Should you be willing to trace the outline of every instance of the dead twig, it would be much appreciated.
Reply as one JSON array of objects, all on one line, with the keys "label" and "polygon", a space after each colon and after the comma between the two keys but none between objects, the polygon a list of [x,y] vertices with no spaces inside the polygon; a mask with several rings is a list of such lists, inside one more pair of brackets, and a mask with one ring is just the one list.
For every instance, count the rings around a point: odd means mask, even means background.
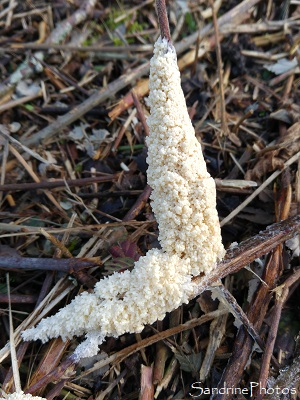
[{"label": "dead twig", "polygon": [[30,304],[32,303],[35,304],[38,298],[38,297],[34,295],[30,295],[12,294],[10,296],[10,300],[9,297],[7,294],[0,294],[0,303],[4,303],[19,304],[19,303]]},{"label": "dead twig", "polygon": [[25,183],[13,184],[6,184],[0,185],[0,191],[7,191],[11,192],[23,190],[29,190],[50,189],[69,186],[70,187],[80,187],[88,185],[95,182],[99,183],[110,182],[118,179],[120,174],[116,174],[110,175],[108,174],[103,176],[97,176],[86,178],[76,179],[70,180],[61,180],[45,181]]},{"label": "dead twig", "polygon": [[166,8],[166,1],[164,0],[156,0],[157,14],[159,22],[160,32],[161,30],[161,36],[162,38],[166,38],[169,42],[171,42],[171,38],[167,13]]},{"label": "dead twig", "polygon": [[135,203],[127,213],[123,219],[123,221],[129,221],[135,219],[136,217],[145,206],[148,200],[152,190],[150,186],[148,185],[147,184],[145,188],[143,191],[136,201]]},{"label": "dead twig", "polygon": [[43,50],[47,51],[52,50],[62,51],[66,51],[87,52],[96,51],[105,53],[114,52],[127,52],[149,52],[153,51],[153,45],[149,44],[141,45],[129,45],[125,47],[123,46],[104,46],[100,44],[99,45],[81,46],[77,46],[70,44],[41,43],[13,43],[8,47],[0,47],[0,52],[11,51],[23,51],[28,49],[37,50]]},{"label": "dead twig", "polygon": [[138,117],[143,126],[145,135],[148,136],[149,136],[149,128],[146,121],[145,115],[142,109],[141,102],[140,104],[139,98],[137,94],[133,89],[131,92],[131,93],[135,107],[136,107]]},{"label": "dead twig", "polygon": [[242,242],[237,246],[227,250],[227,252],[223,260],[219,262],[216,268],[209,276],[205,277],[198,276],[192,279],[199,284],[198,294],[202,293],[206,289],[206,285],[208,286],[231,273],[235,273],[245,266],[257,259],[271,252],[274,248],[288,239],[300,228],[300,215],[299,215],[271,225],[264,231]]},{"label": "dead twig", "polygon": [[19,269],[34,270],[60,271],[65,273],[72,274],[84,269],[91,268],[102,264],[99,259],[89,260],[82,258],[55,259],[53,258],[36,258],[14,257],[5,257],[1,256],[0,259],[0,269],[11,270]]},{"label": "dead twig", "polygon": [[160,341],[168,338],[178,333],[186,331],[191,329],[204,323],[220,316],[228,312],[225,310],[218,310],[207,314],[201,316],[201,317],[190,320],[187,322],[165,330],[131,345],[104,359],[94,364],[94,366],[81,374],[81,375],[78,379],[87,375],[96,370],[112,363],[116,364],[123,361],[126,358],[142,349]]},{"label": "dead twig", "polygon": [[152,382],[153,378],[153,366],[148,366],[142,365],[141,368],[141,391],[139,399],[142,400],[152,400],[154,395],[154,386]]}]

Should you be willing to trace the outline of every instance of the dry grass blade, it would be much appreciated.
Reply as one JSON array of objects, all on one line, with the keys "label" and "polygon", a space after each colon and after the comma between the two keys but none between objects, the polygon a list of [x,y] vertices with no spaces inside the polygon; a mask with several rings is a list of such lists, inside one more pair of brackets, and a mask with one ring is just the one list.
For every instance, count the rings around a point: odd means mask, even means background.
[{"label": "dry grass blade", "polygon": [[9,300],[9,312],[10,334],[10,349],[12,366],[14,381],[15,389],[16,393],[21,391],[21,384],[19,372],[19,367],[18,362],[14,337],[13,321],[12,317],[12,313],[10,297],[10,291],[9,274],[6,274],[7,285]]}]

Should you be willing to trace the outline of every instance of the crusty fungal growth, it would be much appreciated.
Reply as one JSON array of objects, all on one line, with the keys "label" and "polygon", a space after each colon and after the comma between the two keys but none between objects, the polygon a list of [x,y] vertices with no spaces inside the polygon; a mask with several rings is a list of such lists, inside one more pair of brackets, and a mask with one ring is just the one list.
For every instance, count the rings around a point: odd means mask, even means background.
[{"label": "crusty fungal growth", "polygon": [[141,332],[145,324],[152,324],[158,319],[163,319],[166,313],[187,302],[194,292],[194,286],[191,282],[191,277],[188,272],[190,267],[186,261],[181,261],[177,255],[169,255],[161,250],[153,249],[135,263],[134,269],[130,272],[128,270],[123,273],[116,273],[99,281],[95,286],[94,294],[85,292],[75,298],[70,304],[63,308],[55,315],[42,320],[36,328],[32,328],[23,332],[23,339],[28,340],[35,340],[40,339],[44,342],[53,337],[71,338],[86,333],[86,341],[76,348],[75,355],[79,358],[96,355],[98,351],[98,345],[102,343],[106,336],[117,337],[126,332]]},{"label": "crusty fungal growth", "polygon": [[24,392],[20,391],[21,392],[16,392],[11,394],[7,394],[3,395],[6,397],[1,397],[0,400],[45,400],[47,399],[36,396],[32,396],[31,394],[24,394]]},{"label": "crusty fungal growth", "polygon": [[170,254],[176,254],[181,258],[190,260],[190,274],[197,275],[201,272],[209,272],[224,255],[224,250],[221,239],[219,222],[216,207],[216,192],[214,180],[210,176],[207,171],[200,144],[196,138],[194,130],[188,114],[184,96],[181,87],[180,76],[175,49],[167,40],[159,38],[155,45],[154,54],[150,66],[150,92],[149,101],[152,115],[147,120],[150,130],[150,135],[147,139],[149,168],[147,172],[148,182],[153,189],[152,196],[152,207],[159,225],[159,237],[163,250]]},{"label": "crusty fungal growth", "polygon": [[93,293],[83,293],[55,315],[43,320],[34,328],[24,331],[22,335],[25,341],[39,339],[46,341],[51,338],[60,336],[64,339],[86,333],[86,340],[76,348],[75,357],[81,358],[97,354],[99,346],[107,336],[117,337],[127,332],[140,332],[146,324],[151,324],[164,318],[165,314],[188,302],[195,292],[196,287],[191,277],[202,272],[208,273],[224,255],[216,206],[216,194],[214,181],[207,172],[200,145],[196,138],[188,115],[184,97],[181,88],[175,50],[165,39],[159,39],[156,44],[150,70],[150,97],[151,115],[149,119],[150,135],[148,139],[148,180],[153,189],[152,200],[153,209],[159,224],[162,250],[151,250],[136,262],[133,270],[114,274],[98,282]]}]

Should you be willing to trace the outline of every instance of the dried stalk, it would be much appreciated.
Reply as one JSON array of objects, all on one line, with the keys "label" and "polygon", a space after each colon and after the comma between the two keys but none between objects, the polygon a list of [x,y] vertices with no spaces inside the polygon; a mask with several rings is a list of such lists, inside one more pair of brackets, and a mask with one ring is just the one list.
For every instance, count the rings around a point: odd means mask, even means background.
[{"label": "dried stalk", "polygon": [[157,16],[158,16],[159,24],[160,29],[162,38],[166,38],[169,42],[171,42],[171,38],[167,13],[166,8],[166,1],[164,0],[156,0]]},{"label": "dried stalk", "polygon": [[63,187],[76,187],[76,186],[80,187],[88,185],[95,182],[99,183],[110,182],[119,179],[119,174],[108,174],[103,176],[102,176],[68,180],[41,181],[40,182],[28,183],[10,184],[6,184],[0,185],[0,191],[8,191],[12,192],[22,190],[28,190],[49,189]]},{"label": "dried stalk", "polygon": [[1,256],[0,259],[0,269],[11,270],[16,270],[18,269],[58,271],[64,272],[69,274],[76,273],[87,268],[99,266],[99,260],[89,260],[82,258],[70,258],[66,259],[42,258],[44,259],[38,258],[12,257],[5,257]]}]

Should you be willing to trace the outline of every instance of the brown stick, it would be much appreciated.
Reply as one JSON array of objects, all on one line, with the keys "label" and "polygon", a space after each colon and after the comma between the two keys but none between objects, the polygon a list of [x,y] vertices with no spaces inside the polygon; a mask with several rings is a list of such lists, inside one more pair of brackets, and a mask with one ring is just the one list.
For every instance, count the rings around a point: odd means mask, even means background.
[{"label": "brown stick", "polygon": [[136,217],[144,207],[148,200],[152,190],[150,186],[148,185],[147,184],[145,188],[143,191],[136,201],[135,203],[127,213],[123,219],[123,221],[129,221],[135,219]]},{"label": "brown stick", "polygon": [[94,260],[91,260],[79,258],[60,259],[42,258],[9,257],[0,257],[0,269],[10,270],[17,269],[47,270],[58,271],[66,272],[70,274],[88,268],[94,267],[100,264]]},{"label": "brown stick", "polygon": [[79,186],[79,187],[91,184],[97,182],[97,183],[108,182],[118,179],[119,174],[114,174],[110,175],[85,178],[69,180],[44,181],[38,182],[14,184],[8,184],[0,185],[0,191],[9,191],[28,190],[47,189],[68,186],[70,187]]},{"label": "brown stick", "polygon": [[8,294],[0,294],[0,303],[8,303],[10,300],[10,303],[15,304],[21,303],[28,304],[32,303],[35,304],[38,298],[37,296],[33,295],[24,295],[12,294],[10,295],[10,299],[8,298]]},{"label": "brown stick", "polygon": [[[95,51],[104,53],[107,52],[109,53],[114,52],[128,53],[129,52],[148,52],[153,50],[153,45],[149,44],[141,45],[137,45],[117,46],[119,47],[114,46],[92,45],[88,46],[63,44],[45,43],[12,43],[7,47],[0,47],[0,52],[22,52],[27,49],[38,50],[46,50],[44,51],[52,50],[65,51],[86,52],[90,52]],[[280,30],[282,28],[280,26],[276,29]],[[272,27],[269,28],[272,30]]]},{"label": "brown stick", "polygon": [[217,310],[201,316],[201,317],[192,319],[184,323],[157,333],[138,342],[128,346],[127,347],[96,363],[95,363],[93,367],[86,371],[81,373],[81,378],[102,367],[111,363],[120,363],[126,358],[142,349],[176,334],[188,330],[192,329],[197,326],[199,326],[218,317],[227,313],[225,309],[221,310]]},{"label": "brown stick", "polygon": [[166,5],[166,1],[164,0],[156,0],[156,5],[158,18],[160,30],[161,32],[161,38],[165,38],[170,42],[171,42],[171,38],[167,13]]},{"label": "brown stick", "polygon": [[[84,193],[80,192],[76,194],[83,199],[98,198],[111,197],[130,196],[136,196],[140,195],[143,191],[144,190],[127,190],[113,191],[106,190],[106,191],[94,193]],[[244,191],[242,191],[243,195]]]},{"label": "brown stick", "polygon": [[290,238],[300,227],[300,215],[275,223],[259,234],[244,241],[234,248],[228,250],[224,259],[220,262],[218,264],[216,268],[209,276],[205,277],[197,276],[192,279],[199,284],[199,294],[203,292],[205,286],[211,286],[211,284],[219,279],[223,278],[229,274],[235,273],[256,259],[271,252],[276,246]]},{"label": "brown stick", "polygon": [[139,399],[142,400],[152,400],[154,397],[154,386],[152,382],[153,378],[153,366],[148,366],[142,365],[141,368],[141,382],[140,386],[141,386]]},{"label": "brown stick", "polygon": [[141,104],[139,100],[138,96],[134,90],[132,90],[131,93],[133,100],[135,106],[137,110],[137,114],[139,119],[143,126],[145,135],[148,136],[149,136],[150,133],[149,128],[147,124],[144,112],[143,112]]},{"label": "brown stick", "polygon": [[[152,190],[150,186],[146,185],[143,191],[129,211],[128,211],[123,219],[123,221],[129,221],[135,219],[135,218],[140,212],[144,207],[148,200]],[[145,136],[149,136],[150,131],[146,121],[145,115],[144,114],[140,103],[138,97],[134,91],[131,92],[131,93],[134,103],[136,107],[138,116],[144,128]]]},{"label": "brown stick", "polygon": [[[291,237],[300,227],[300,215],[296,216],[272,225],[266,230],[255,236],[246,240],[232,249],[227,250],[225,258],[218,264],[216,269],[207,277],[198,276],[193,278],[193,281],[199,284],[199,294],[205,289],[203,287],[209,286],[218,279],[223,278],[229,274],[238,272],[242,268],[256,259],[268,253],[272,250],[279,244]],[[70,273],[74,270],[76,271],[94,266],[99,265],[96,261],[84,259],[64,259],[9,257],[0,257],[0,268],[7,269],[27,269],[50,270],[55,270],[64,271]]]}]

